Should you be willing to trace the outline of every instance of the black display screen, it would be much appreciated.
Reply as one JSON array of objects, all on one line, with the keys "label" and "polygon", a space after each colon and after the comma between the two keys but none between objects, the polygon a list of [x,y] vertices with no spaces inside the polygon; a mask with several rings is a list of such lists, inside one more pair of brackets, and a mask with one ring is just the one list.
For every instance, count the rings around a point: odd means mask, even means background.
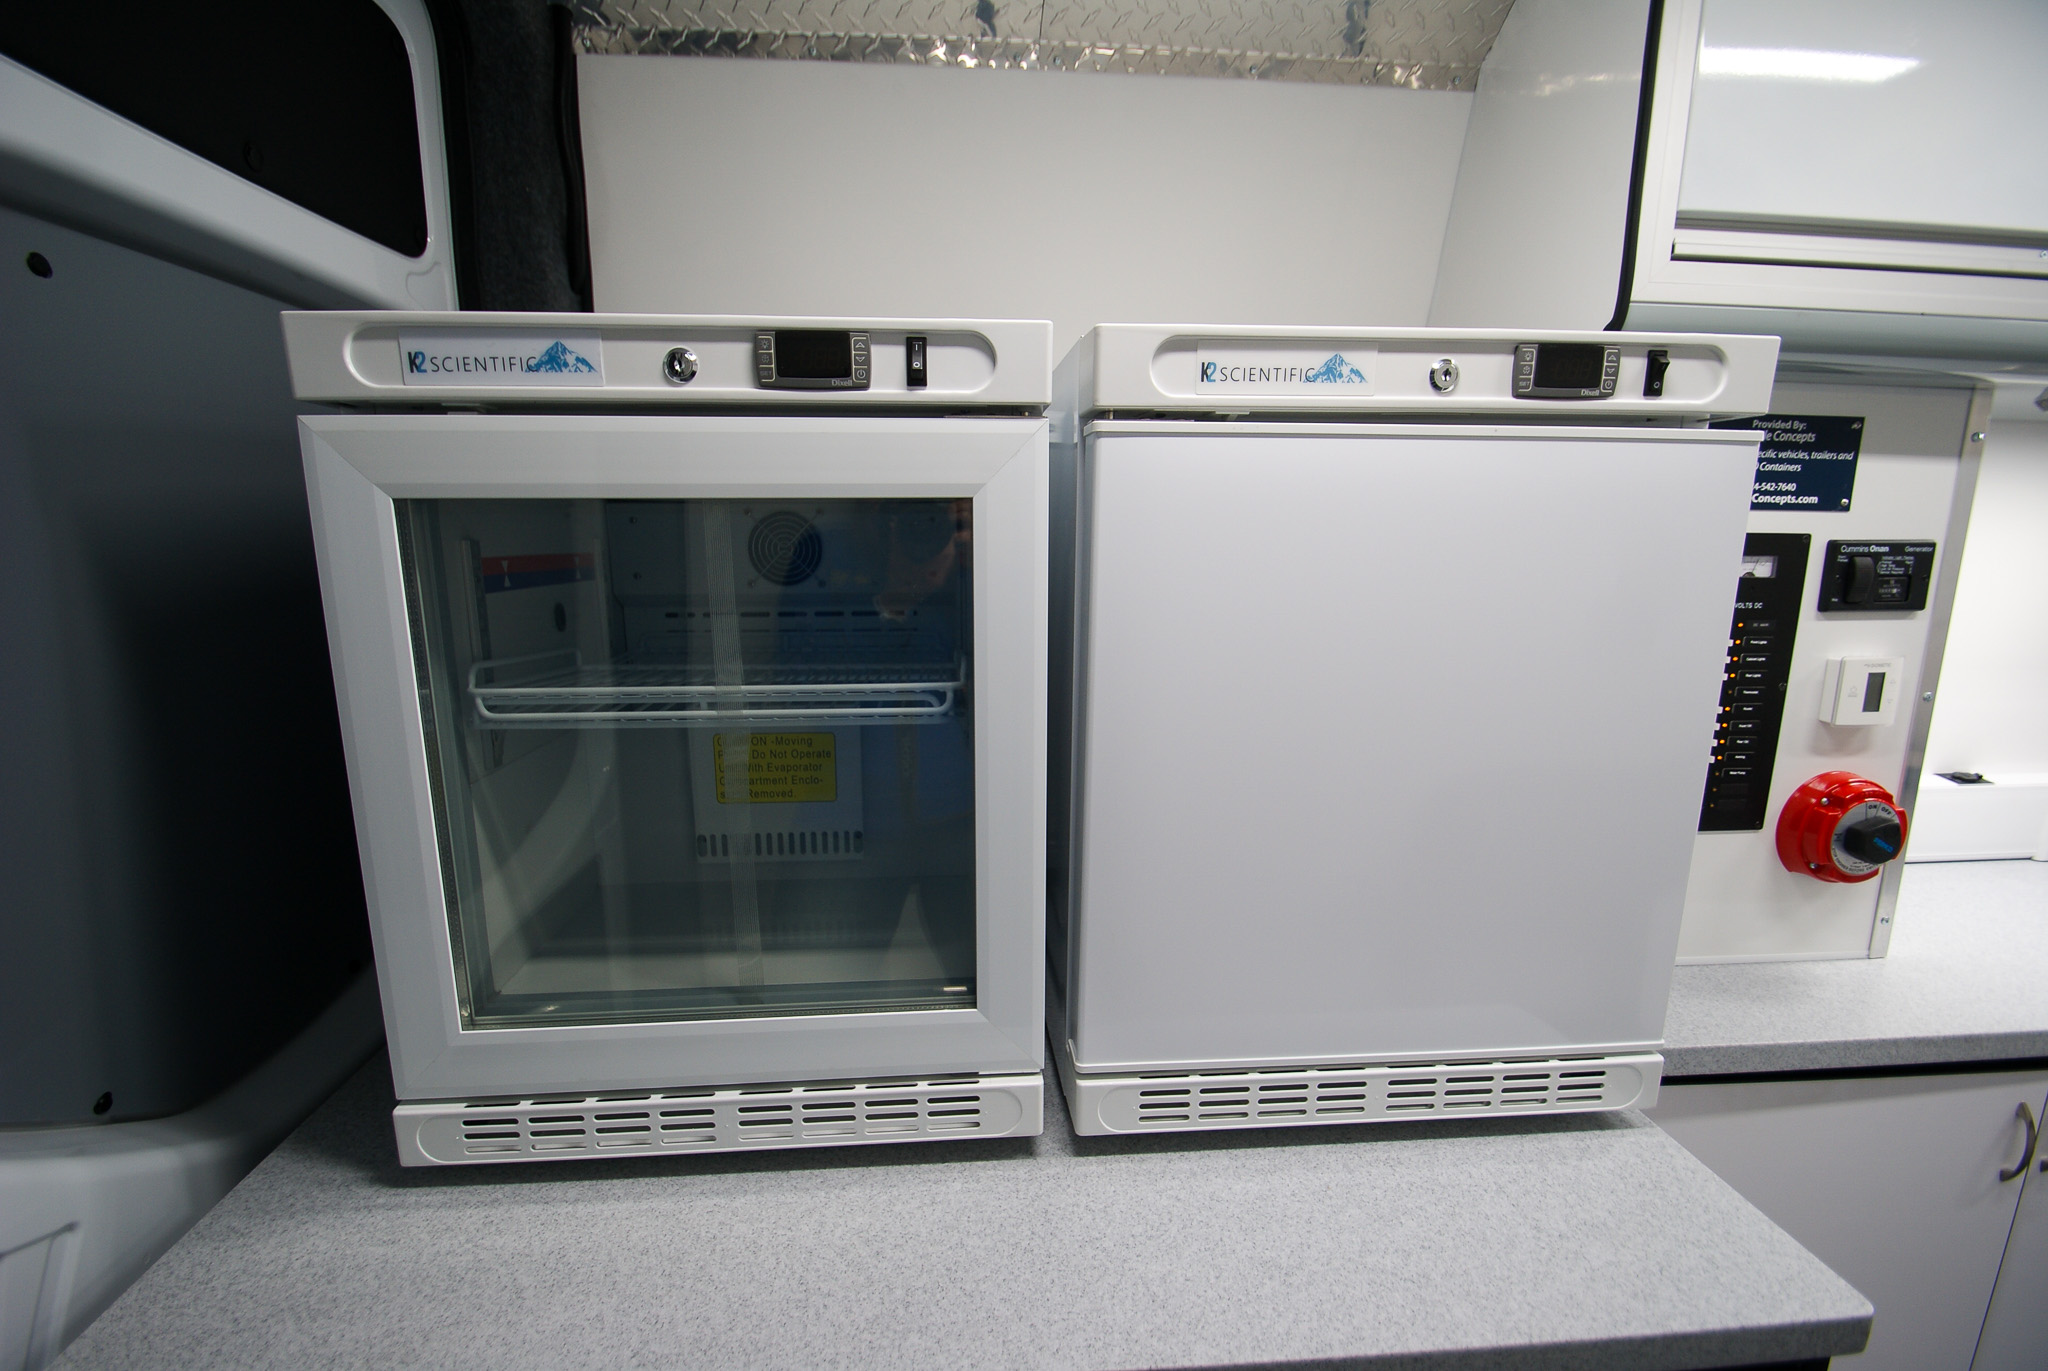
[{"label": "black display screen", "polygon": [[775,371],[779,378],[844,381],[853,375],[851,332],[840,330],[807,330],[778,330],[775,334]]},{"label": "black display screen", "polygon": [[1534,386],[1538,389],[1599,390],[1602,380],[1605,347],[1599,344],[1543,344],[1538,347],[1534,373]]}]

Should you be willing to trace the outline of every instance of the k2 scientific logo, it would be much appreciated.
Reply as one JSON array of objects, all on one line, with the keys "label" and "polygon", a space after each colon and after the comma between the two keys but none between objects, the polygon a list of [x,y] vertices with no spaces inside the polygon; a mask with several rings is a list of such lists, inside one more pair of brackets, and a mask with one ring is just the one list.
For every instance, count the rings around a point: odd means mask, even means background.
[{"label": "k2 scientific logo", "polygon": [[540,353],[532,355],[494,352],[435,353],[422,349],[407,350],[406,365],[408,373],[415,376],[536,374],[543,375],[594,374],[596,369],[590,360],[558,339]]},{"label": "k2 scientific logo", "polygon": [[1200,363],[1199,382],[1208,385],[1299,385],[1310,384],[1367,385],[1367,378],[1363,370],[1349,362],[1340,351],[1333,354],[1319,365],[1258,365],[1205,360]]}]

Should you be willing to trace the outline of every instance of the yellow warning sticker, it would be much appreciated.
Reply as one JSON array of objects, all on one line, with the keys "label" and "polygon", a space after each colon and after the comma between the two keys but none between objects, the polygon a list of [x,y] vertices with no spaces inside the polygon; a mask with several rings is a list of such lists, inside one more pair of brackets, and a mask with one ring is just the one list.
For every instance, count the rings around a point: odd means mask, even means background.
[{"label": "yellow warning sticker", "polygon": [[[715,735],[713,746],[714,777],[718,804],[828,802],[836,801],[836,763],[835,734],[823,733],[768,733]],[[739,751],[743,738],[746,745],[744,798],[739,795],[742,768]]]}]

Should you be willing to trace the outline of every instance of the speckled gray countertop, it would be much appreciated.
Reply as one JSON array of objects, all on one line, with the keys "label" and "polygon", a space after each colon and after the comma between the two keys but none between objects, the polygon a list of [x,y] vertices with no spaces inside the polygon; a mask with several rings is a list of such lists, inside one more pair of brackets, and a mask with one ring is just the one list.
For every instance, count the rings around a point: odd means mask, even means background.
[{"label": "speckled gray countertop", "polygon": [[59,1364],[72,1367],[425,1367],[1078,1368],[1273,1365],[1490,1368],[1719,1367],[1829,1356],[1864,1345],[1871,1306],[1653,1125],[1629,1115],[1075,1140],[1054,1098],[1045,1137],[618,1162],[574,1162],[402,1171],[394,1162],[388,1069],[380,1054],[334,1096],[74,1343]]},{"label": "speckled gray countertop", "polygon": [[1889,955],[1882,959],[1680,966],[1675,972],[1666,1027],[1666,1078],[1715,1074],[1760,1073],[2048,1058],[2048,862],[1997,861],[1914,864],[1904,871]]}]

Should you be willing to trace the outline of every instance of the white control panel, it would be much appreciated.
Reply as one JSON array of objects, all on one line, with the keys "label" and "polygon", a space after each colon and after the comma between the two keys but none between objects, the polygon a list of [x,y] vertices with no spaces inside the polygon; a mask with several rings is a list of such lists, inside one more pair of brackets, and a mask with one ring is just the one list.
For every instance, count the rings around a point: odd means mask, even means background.
[{"label": "white control panel", "polygon": [[1404,415],[1574,417],[1702,419],[1747,416],[1769,408],[1778,344],[1774,337],[1595,332],[1424,329],[1386,330],[1164,325],[1102,325],[1084,336],[1055,375],[1055,409],[1077,415],[1400,414]]}]

